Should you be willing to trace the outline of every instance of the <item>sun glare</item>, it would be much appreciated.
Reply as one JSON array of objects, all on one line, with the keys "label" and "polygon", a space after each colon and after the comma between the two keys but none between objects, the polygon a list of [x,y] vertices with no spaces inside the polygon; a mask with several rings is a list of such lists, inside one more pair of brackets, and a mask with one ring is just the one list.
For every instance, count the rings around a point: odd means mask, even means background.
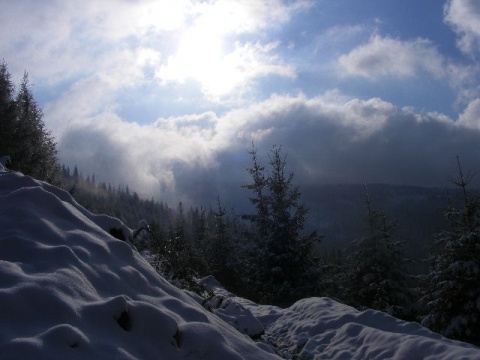
[{"label": "sun glare", "polygon": [[237,31],[244,26],[245,11],[238,10],[234,13],[223,5],[218,7],[201,9],[202,13],[194,22],[191,27],[185,29],[179,41],[176,53],[168,59],[167,64],[159,70],[159,77],[167,81],[185,81],[190,79],[199,83],[204,93],[213,98],[218,98],[231,92],[244,80],[241,74],[244,69],[243,59],[238,54],[238,50],[227,54],[224,42],[228,35]]},{"label": "sun glare", "polygon": [[232,90],[235,86],[236,81],[233,75],[235,69],[227,69],[231,67],[222,48],[223,35],[221,29],[217,29],[213,26],[209,28],[195,28],[186,32],[180,41],[177,52],[174,56],[170,58],[167,67],[169,73],[168,77],[184,80],[191,79],[200,83],[203,91],[214,96],[220,96]]}]

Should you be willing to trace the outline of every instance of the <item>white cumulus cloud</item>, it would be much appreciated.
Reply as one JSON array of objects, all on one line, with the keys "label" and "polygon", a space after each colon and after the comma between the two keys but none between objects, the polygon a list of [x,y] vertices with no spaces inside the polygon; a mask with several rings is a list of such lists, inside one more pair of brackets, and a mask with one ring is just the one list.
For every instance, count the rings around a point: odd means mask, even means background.
[{"label": "white cumulus cloud", "polygon": [[458,125],[478,130],[480,130],[480,99],[475,99],[469,103],[465,110],[460,114],[458,121]]},{"label": "white cumulus cloud", "polygon": [[445,15],[444,19],[446,23],[452,27],[459,37],[457,44],[460,50],[473,57],[477,57],[480,53],[480,2],[476,0],[449,0],[445,6],[444,11]]},{"label": "white cumulus cloud", "polygon": [[440,77],[444,76],[444,60],[442,56],[430,41],[423,39],[417,39],[408,41],[404,41],[393,38],[375,35],[370,38],[368,42],[355,48],[347,54],[343,55],[339,58],[339,62],[346,74],[346,75],[361,76],[371,79],[375,79],[386,76],[391,76],[400,78],[417,76],[420,72],[426,72],[436,77]]}]

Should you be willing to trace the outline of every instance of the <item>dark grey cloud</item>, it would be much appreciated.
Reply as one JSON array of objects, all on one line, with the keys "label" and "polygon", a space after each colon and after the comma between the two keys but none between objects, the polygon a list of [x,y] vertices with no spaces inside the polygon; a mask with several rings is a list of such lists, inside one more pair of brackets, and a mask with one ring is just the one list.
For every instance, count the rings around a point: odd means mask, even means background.
[{"label": "dark grey cloud", "polygon": [[[408,110],[398,109],[378,100],[375,106],[366,102],[360,105],[362,111],[355,113],[346,105],[338,106],[335,111],[326,111],[325,107],[314,107],[306,105],[295,106],[279,116],[273,114],[258,120],[257,124],[275,124],[275,129],[256,143],[265,152],[274,144],[281,144],[288,155],[289,165],[296,174],[299,182],[307,183],[383,183],[428,186],[445,186],[447,178],[455,175],[456,167],[456,155],[459,155],[466,169],[476,170],[480,164],[480,133],[478,129],[469,128],[435,115],[420,116]],[[382,119],[373,120],[377,115]]]}]

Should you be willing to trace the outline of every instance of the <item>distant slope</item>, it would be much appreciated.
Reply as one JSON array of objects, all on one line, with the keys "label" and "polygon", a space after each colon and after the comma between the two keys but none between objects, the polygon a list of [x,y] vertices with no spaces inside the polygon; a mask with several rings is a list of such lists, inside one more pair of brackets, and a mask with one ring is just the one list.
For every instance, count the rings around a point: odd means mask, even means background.
[{"label": "distant slope", "polygon": [[[433,244],[433,235],[448,226],[444,214],[449,205],[449,201],[453,204],[459,204],[459,193],[457,189],[450,189],[448,195],[446,189],[378,184],[367,185],[369,194],[373,200],[372,205],[375,210],[384,212],[396,225],[396,236],[406,242],[406,255],[419,262],[426,257]],[[321,234],[325,235],[322,245],[328,248],[348,249],[352,241],[366,235],[367,228],[365,222],[367,211],[365,200],[365,185],[320,185],[312,187],[303,188],[303,198],[310,209],[308,220],[308,227],[317,229]]]}]

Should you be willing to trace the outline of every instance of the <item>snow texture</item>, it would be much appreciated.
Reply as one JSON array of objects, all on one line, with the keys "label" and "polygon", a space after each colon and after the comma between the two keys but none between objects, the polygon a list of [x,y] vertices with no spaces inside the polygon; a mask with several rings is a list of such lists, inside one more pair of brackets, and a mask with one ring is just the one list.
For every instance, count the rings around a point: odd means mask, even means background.
[{"label": "snow texture", "polygon": [[[361,312],[327,298],[312,298],[301,300],[287,309],[257,304],[230,294],[211,278],[203,281],[215,294],[207,301],[210,312],[200,305],[201,300],[174,287],[157,274],[128,242],[133,232],[118,220],[107,216],[93,215],[76,203],[69,194],[59,189],[21,174],[0,170],[0,359],[74,359],[214,359],[278,359],[274,351],[286,358],[324,359],[480,359],[480,349],[468,344],[448,340],[414,323],[408,323],[376,311]],[[110,234],[112,228],[119,230],[126,241],[121,241]],[[257,338],[261,336],[262,342],[255,343],[247,335]]]},{"label": "snow texture", "polygon": [[275,359],[275,355],[264,351],[251,340],[200,306],[190,297],[161,278],[131,246],[107,233],[112,226],[130,232],[119,220],[104,216],[94,216],[78,205],[69,194],[52,186],[14,172],[2,172],[0,179],[0,359],[143,359]]},{"label": "snow texture", "polygon": [[[286,309],[268,305],[258,305],[249,300],[237,297],[224,289],[209,278],[205,278],[202,283],[215,294],[216,303],[222,304],[228,301],[230,305],[237,303],[239,308],[244,309],[262,324],[265,332],[261,339],[285,359],[342,359],[346,360],[357,359],[395,359],[399,360],[410,359],[434,360],[441,359],[480,359],[480,349],[472,345],[448,339],[427,329],[418,324],[400,320],[385,313],[372,310],[360,311],[326,297],[302,299]],[[249,321],[251,334],[258,328],[254,321]],[[246,333],[245,329],[239,329]],[[218,300],[223,297],[223,301]]]},{"label": "snow texture", "polygon": [[9,156],[4,156],[0,157],[0,173],[8,171],[7,168],[8,164],[9,166],[11,162],[11,160]]}]

